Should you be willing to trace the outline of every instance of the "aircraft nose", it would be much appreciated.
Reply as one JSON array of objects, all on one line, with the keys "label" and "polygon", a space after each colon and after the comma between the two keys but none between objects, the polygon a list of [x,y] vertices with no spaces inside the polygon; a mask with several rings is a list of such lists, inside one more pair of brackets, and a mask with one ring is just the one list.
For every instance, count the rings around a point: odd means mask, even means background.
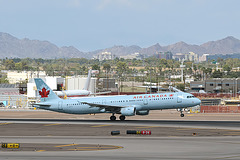
[{"label": "aircraft nose", "polygon": [[197,98],[196,103],[198,105],[202,104],[201,103],[201,100]]}]

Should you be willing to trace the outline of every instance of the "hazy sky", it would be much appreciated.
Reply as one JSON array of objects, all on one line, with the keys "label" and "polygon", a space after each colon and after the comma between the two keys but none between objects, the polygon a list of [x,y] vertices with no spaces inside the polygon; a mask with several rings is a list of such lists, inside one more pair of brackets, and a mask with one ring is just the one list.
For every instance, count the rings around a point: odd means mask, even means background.
[{"label": "hazy sky", "polygon": [[0,0],[0,32],[6,32],[20,39],[25,38],[51,41],[58,46],[73,46],[77,48],[81,51],[91,51],[111,47],[114,45],[138,45],[141,47],[147,47],[154,44],[166,45],[175,43],[180,41],[184,41],[190,44],[200,44],[212,40],[218,40],[230,36],[240,39],[240,0]]}]

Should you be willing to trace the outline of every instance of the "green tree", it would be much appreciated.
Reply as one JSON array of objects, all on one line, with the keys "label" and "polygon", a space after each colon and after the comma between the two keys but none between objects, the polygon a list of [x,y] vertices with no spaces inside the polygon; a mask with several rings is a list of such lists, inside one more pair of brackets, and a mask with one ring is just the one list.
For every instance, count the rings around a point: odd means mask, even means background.
[{"label": "green tree", "polygon": [[214,71],[212,75],[212,78],[222,78],[223,77],[223,73],[219,70],[215,71]]},{"label": "green tree", "polygon": [[120,76],[121,74],[121,77],[123,73],[127,70],[127,66],[126,62],[119,61],[117,64],[117,70]]},{"label": "green tree", "polygon": [[93,66],[92,64],[92,70],[98,70],[100,73],[100,66],[98,64],[94,64]]},{"label": "green tree", "polygon": [[229,72],[231,71],[231,67],[230,66],[226,64],[226,65],[223,66],[223,70]]},{"label": "green tree", "polygon": [[7,70],[11,70],[15,69],[15,64],[13,60],[12,59],[8,59],[4,61],[6,62],[4,64]]},{"label": "green tree", "polygon": [[103,66],[103,68],[106,72],[107,73],[110,71],[111,67],[112,66],[108,63],[104,63]]}]

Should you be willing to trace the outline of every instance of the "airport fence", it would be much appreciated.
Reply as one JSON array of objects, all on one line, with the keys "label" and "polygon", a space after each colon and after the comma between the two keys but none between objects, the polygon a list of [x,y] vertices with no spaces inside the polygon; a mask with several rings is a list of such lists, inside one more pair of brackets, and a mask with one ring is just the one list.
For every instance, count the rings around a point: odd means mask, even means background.
[{"label": "airport fence", "polygon": [[217,105],[214,105],[210,106],[201,106],[200,111],[202,113],[240,113],[240,106],[233,106]]}]

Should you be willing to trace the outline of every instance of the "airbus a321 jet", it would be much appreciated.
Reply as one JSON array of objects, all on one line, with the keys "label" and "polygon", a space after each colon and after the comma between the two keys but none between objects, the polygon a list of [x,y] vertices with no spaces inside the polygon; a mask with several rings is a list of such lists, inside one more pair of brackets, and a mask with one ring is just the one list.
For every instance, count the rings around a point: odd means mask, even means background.
[{"label": "airbus a321 jet", "polygon": [[175,109],[179,109],[181,112],[181,117],[185,117],[182,111],[183,108],[192,107],[200,104],[200,100],[191,94],[182,92],[175,92],[152,94],[128,95],[111,96],[99,97],[84,97],[77,99],[67,99],[65,100],[58,97],[49,87],[43,80],[39,78],[34,78],[37,88],[38,93],[40,96],[40,102],[34,104],[34,107],[38,107],[38,108],[52,111],[73,114],[86,114],[107,113],[111,113],[112,115],[109,119],[113,121],[116,120],[115,114],[120,114],[119,119],[123,121],[126,116],[143,115],[148,115],[150,110]]}]

